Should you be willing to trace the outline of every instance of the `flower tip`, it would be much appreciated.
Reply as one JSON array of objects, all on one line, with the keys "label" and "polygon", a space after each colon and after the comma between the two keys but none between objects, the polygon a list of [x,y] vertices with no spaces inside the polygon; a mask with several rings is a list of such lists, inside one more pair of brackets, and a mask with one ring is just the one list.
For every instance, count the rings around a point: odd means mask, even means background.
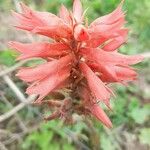
[{"label": "flower tip", "polygon": [[19,73],[15,74],[16,77],[20,76],[19,75]]},{"label": "flower tip", "polygon": [[113,126],[111,121],[108,117],[108,119],[102,121],[103,124],[108,128],[113,128]]},{"label": "flower tip", "polygon": [[22,10],[24,11],[29,9],[23,2],[19,2],[19,6],[20,5]]},{"label": "flower tip", "polygon": [[138,55],[134,57],[137,57],[137,63],[139,63],[145,59],[146,58],[142,55]]},{"label": "flower tip", "polygon": [[125,1],[126,0],[121,0],[120,5],[119,3],[119,7],[122,7]]},{"label": "flower tip", "polygon": [[11,41],[9,41],[8,44],[8,46],[12,48],[15,42]]},{"label": "flower tip", "polygon": [[111,122],[111,121],[107,124],[105,124],[107,128],[113,128],[113,126]]}]

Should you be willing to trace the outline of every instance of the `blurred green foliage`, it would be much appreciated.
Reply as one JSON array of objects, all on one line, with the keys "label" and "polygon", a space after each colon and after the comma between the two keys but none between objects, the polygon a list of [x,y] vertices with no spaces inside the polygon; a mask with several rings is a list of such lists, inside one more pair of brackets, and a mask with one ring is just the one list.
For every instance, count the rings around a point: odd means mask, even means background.
[{"label": "blurred green foliage", "polygon": [[[114,101],[112,99],[113,112],[109,112],[115,129],[116,128],[122,125],[126,125],[127,130],[132,133],[134,133],[133,129],[137,127],[139,140],[144,144],[150,144],[150,129],[148,126],[148,122],[150,114],[150,105],[146,103],[143,103],[141,99],[135,94],[139,92],[138,87],[131,85],[127,88],[122,86],[117,86],[117,96]],[[127,17],[126,17],[128,22],[126,26],[130,29],[130,33],[127,45],[123,46],[120,50],[121,52],[129,54],[133,54],[142,53],[148,51],[150,47],[150,41],[149,43],[150,35],[150,0],[137,0],[139,1],[131,0],[125,0],[124,10],[126,11]],[[26,137],[20,147],[25,150],[31,149],[44,150],[50,150],[51,147],[54,150],[75,150],[74,146],[71,142],[67,142],[64,128],[57,130],[56,128],[59,121],[50,121],[52,122],[42,124],[40,129],[33,132]],[[90,22],[100,16],[109,13],[116,8],[120,1],[121,0],[82,0],[84,8],[88,8],[87,14],[86,16]],[[62,3],[66,5],[71,9],[72,4],[72,0],[32,0],[34,1],[27,0],[23,1],[30,6],[35,8],[38,10],[50,11],[57,14],[59,7]],[[100,133],[101,145],[102,150],[115,150],[117,146],[112,141],[112,135],[107,135],[100,123],[95,121],[95,125],[99,133]],[[0,64],[3,64],[9,66],[13,65],[15,62],[15,58],[16,54],[9,50],[0,51]],[[0,11],[8,11],[13,8],[14,8],[12,0],[3,1],[5,0],[0,0]],[[76,133],[82,133],[86,127],[84,123],[81,123],[69,128]],[[138,66],[141,69],[150,66],[149,61]],[[1,103],[0,108],[5,107]],[[134,97],[132,94],[129,93],[134,93]]]},{"label": "blurred green foliage", "polygon": [[45,123],[41,124],[40,130],[38,131],[36,131],[26,137],[25,141],[22,146],[23,149],[26,150],[30,149],[45,150],[49,150],[51,146],[53,149],[54,150],[61,150],[59,149],[66,150],[74,150],[74,148],[71,144],[71,143],[65,141],[66,139],[64,131],[60,129],[61,130],[57,130],[57,128],[56,128],[58,125],[57,121],[51,121],[51,123]]},{"label": "blurred green foliage", "polygon": [[7,66],[11,66],[15,64],[16,54],[11,50],[3,50],[5,51],[0,51],[0,64],[6,65]]}]

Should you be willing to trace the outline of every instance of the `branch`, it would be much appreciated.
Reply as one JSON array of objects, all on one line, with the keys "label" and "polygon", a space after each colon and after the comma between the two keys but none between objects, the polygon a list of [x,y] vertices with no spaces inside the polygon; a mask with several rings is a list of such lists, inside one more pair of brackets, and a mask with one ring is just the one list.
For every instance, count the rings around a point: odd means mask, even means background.
[{"label": "branch", "polygon": [[3,150],[8,150],[3,143],[0,142],[0,149]]},{"label": "branch", "polygon": [[[5,75],[16,70],[17,69],[27,62],[29,60],[24,60],[19,62],[13,66],[9,68],[6,68],[6,70],[2,70],[0,73],[0,77]],[[0,67],[0,69],[1,69],[1,68]]]},{"label": "branch", "polygon": [[141,55],[145,58],[146,58],[150,59],[150,52],[147,52],[139,54]]},{"label": "branch", "polygon": [[[22,130],[25,131],[27,130],[27,127],[26,126],[18,114],[17,113],[14,115],[16,120],[19,124]],[[13,107],[13,106],[7,99],[4,95],[0,95],[2,96],[2,100],[6,103],[9,109],[12,109]]]},{"label": "branch", "polygon": [[9,111],[4,114],[0,116],[0,123],[4,121],[12,116],[20,110],[22,109],[27,105],[35,100],[36,96],[37,95],[33,95],[29,96],[26,100],[26,102],[23,102],[19,104]]},{"label": "branch", "polygon": [[90,148],[80,141],[77,136],[76,133],[75,133],[70,130],[66,128],[65,127],[65,132],[67,135],[69,139],[70,137],[72,141],[81,149],[86,150],[90,150]]},{"label": "branch", "polygon": [[25,97],[16,85],[11,79],[8,75],[6,75],[2,77],[4,80],[12,90],[14,92],[21,102],[25,102],[26,100],[26,98]]}]

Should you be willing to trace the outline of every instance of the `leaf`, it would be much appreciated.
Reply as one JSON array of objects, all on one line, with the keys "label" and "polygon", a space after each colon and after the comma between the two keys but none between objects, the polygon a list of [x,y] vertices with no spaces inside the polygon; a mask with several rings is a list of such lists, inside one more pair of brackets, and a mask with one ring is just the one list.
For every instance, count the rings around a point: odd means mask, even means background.
[{"label": "leaf", "polygon": [[143,124],[148,118],[148,117],[150,114],[150,113],[149,109],[148,109],[144,107],[142,108],[137,108],[132,110],[129,114],[134,120],[135,122],[139,124]]},{"label": "leaf", "polygon": [[15,64],[15,53],[9,50],[3,50],[5,51],[0,51],[0,64],[3,64],[7,66],[13,66],[11,65]]},{"label": "leaf", "polygon": [[139,136],[140,141],[142,144],[146,144],[150,145],[150,128],[145,128],[141,129]]},{"label": "leaf", "polygon": [[63,150],[75,150],[73,146],[69,144],[64,144],[63,146]]},{"label": "leaf", "polygon": [[[128,106],[129,112],[129,113],[133,111],[133,109],[139,108],[140,107],[140,103],[138,99],[135,97],[133,97]],[[130,87],[131,86],[127,87],[130,88]]]},{"label": "leaf", "polygon": [[102,150],[115,150],[115,146],[114,145],[111,141],[109,137],[104,134],[101,134],[101,146]]}]

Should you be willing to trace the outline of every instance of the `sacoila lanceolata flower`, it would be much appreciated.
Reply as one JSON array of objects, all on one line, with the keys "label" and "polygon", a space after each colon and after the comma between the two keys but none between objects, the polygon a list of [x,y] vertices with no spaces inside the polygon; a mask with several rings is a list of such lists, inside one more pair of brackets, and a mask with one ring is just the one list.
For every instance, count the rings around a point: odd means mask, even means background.
[{"label": "sacoila lanceolata flower", "polygon": [[[73,5],[73,11],[69,11],[65,6],[61,6],[58,16],[48,12],[42,12],[34,11],[25,5],[21,3],[22,12],[20,13],[13,12],[13,16],[15,17],[17,24],[14,26],[20,29],[28,31],[35,34],[39,34],[51,38],[53,42],[37,42],[31,43],[9,42],[10,47],[21,53],[17,60],[22,60],[36,57],[44,59],[46,62],[35,67],[29,67],[21,68],[17,74],[18,77],[24,81],[30,84],[26,91],[27,94],[37,94],[39,98],[34,102],[42,105],[47,104],[53,113],[44,119],[48,120],[57,118],[61,118],[66,122],[72,121],[72,114],[76,113],[80,115],[92,115],[95,117],[108,127],[113,125],[105,113],[99,105],[103,103],[111,110],[110,102],[110,98],[113,93],[110,87],[110,83],[118,83],[125,84],[128,82],[136,79],[137,75],[134,69],[129,66],[138,63],[142,60],[142,56],[129,56],[118,53],[118,48],[128,40],[126,38],[129,30],[124,27],[125,22],[125,14],[122,10],[123,0],[119,5],[112,13],[98,18],[88,25],[88,24],[85,18],[85,13],[82,9],[82,5],[80,0],[74,0]],[[46,98],[50,95],[55,95],[60,92],[65,93],[63,98],[58,96],[57,97]]]}]

